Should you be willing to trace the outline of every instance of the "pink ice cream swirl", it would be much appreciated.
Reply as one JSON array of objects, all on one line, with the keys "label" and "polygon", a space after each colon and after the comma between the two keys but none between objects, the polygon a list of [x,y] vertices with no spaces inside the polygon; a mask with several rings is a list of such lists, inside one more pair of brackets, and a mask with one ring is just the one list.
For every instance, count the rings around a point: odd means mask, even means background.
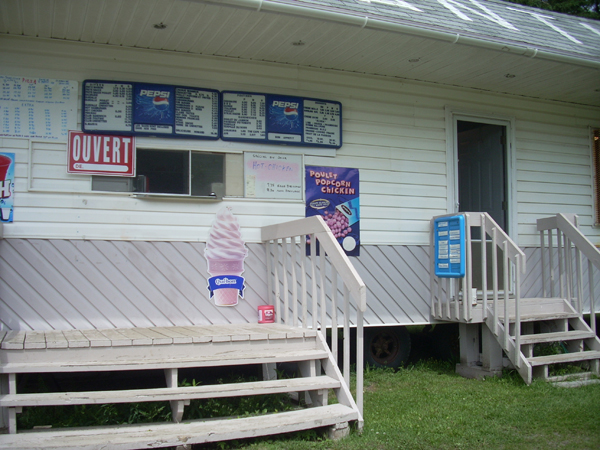
[{"label": "pink ice cream swirl", "polygon": [[229,208],[223,208],[217,214],[216,219],[213,224],[206,244],[205,255],[209,263],[209,271],[214,273],[211,269],[212,262],[216,263],[227,264],[229,262],[238,262],[241,266],[243,272],[243,262],[248,252],[242,239],[239,225]]}]

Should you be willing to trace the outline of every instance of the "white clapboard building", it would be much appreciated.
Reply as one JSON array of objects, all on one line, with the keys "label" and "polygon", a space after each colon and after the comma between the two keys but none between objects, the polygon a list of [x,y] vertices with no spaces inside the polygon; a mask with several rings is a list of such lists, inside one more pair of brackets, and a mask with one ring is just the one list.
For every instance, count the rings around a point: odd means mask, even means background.
[{"label": "white clapboard building", "polygon": [[[275,271],[267,256],[267,227],[305,218],[304,166],[359,169],[360,255],[349,259],[366,288],[364,324],[368,340],[366,360],[386,365],[403,352],[401,326],[456,322],[466,326],[500,320],[490,328],[504,350],[518,348],[527,331],[526,318],[518,332],[505,322],[513,313],[498,314],[497,301],[507,306],[514,298],[560,297],[580,312],[599,311],[600,277],[591,277],[600,263],[594,247],[600,243],[600,192],[597,179],[600,165],[600,22],[494,0],[292,0],[40,1],[1,0],[0,5],[0,132],[0,152],[15,155],[12,221],[3,222],[0,244],[0,330],[23,337],[29,331],[139,329],[256,324],[258,306],[277,303],[278,320],[296,307],[286,300],[302,281],[266,278]],[[131,136],[112,123],[123,119],[93,93],[95,86],[116,88],[186,87],[202,94],[249,93],[326,101],[340,106],[340,120],[333,118],[328,130],[340,131],[331,146],[273,139],[260,142],[207,135],[198,140],[183,133],[169,137],[158,128],[135,127],[137,178],[68,172],[68,131]],[[231,208],[246,243],[245,296],[235,308],[217,307],[209,296],[204,248],[217,213],[223,207]],[[470,225],[463,248],[468,276],[459,280],[434,277],[432,234],[434,217],[462,213]],[[261,190],[248,161],[261,155],[298,162],[301,188],[289,197]],[[152,160],[167,171],[175,157],[186,162],[177,174],[183,187],[171,191],[149,176],[139,176],[140,167]],[[540,232],[555,229],[548,254],[565,254],[550,276],[543,276],[544,255]],[[47,83],[59,86],[72,97],[62,103],[25,92]],[[19,113],[8,99],[17,83],[22,93]],[[462,347],[462,364],[470,365],[476,357]],[[474,228],[486,229],[487,245],[474,248],[482,233]],[[210,183],[194,192],[194,180],[210,177]],[[161,106],[157,88],[154,107]],[[527,305],[516,316],[529,314]]]}]

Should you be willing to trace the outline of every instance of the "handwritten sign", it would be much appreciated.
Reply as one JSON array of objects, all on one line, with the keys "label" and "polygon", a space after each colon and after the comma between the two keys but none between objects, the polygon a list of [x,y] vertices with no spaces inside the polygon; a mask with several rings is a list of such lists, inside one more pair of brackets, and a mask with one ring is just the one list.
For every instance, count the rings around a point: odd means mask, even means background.
[{"label": "handwritten sign", "polygon": [[301,200],[303,191],[302,180],[302,155],[273,154],[249,152],[244,154],[245,182],[245,197],[258,198],[287,199]]}]

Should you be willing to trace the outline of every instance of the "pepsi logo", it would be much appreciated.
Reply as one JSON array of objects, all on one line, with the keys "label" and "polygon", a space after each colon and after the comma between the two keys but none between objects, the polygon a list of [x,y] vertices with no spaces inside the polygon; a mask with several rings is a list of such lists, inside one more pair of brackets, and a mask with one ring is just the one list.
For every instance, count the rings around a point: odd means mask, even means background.
[{"label": "pepsi logo", "polygon": [[274,101],[273,101],[272,106],[276,107],[289,108],[296,109],[297,110],[299,106],[299,103],[297,102]]},{"label": "pepsi logo", "polygon": [[153,102],[154,106],[158,109],[164,109],[168,108],[169,104],[169,102],[168,98],[160,96],[156,96],[155,98],[154,96]]},{"label": "pepsi logo", "polygon": [[290,120],[294,120],[298,117],[298,113],[297,109],[289,107],[286,107],[284,110],[284,114],[287,119]]},{"label": "pepsi logo", "polygon": [[148,90],[143,90],[140,90],[140,96],[153,97],[160,97],[167,98],[167,100],[170,96],[170,92],[168,91]]}]

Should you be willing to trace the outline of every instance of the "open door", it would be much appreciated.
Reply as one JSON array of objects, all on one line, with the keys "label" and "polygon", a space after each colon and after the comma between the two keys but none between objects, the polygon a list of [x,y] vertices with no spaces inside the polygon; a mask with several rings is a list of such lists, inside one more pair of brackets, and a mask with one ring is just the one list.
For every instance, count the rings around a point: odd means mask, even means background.
[{"label": "open door", "polygon": [[508,224],[507,197],[507,175],[506,126],[458,120],[456,133],[457,139],[459,212],[465,211],[486,212],[508,233]]},{"label": "open door", "polygon": [[[458,166],[458,212],[487,212],[508,234],[508,192],[507,129],[506,125],[470,121],[456,120],[456,139]],[[473,243],[472,250],[474,287],[481,289],[481,253],[479,228],[474,228],[472,235]],[[489,257],[487,262],[490,270],[493,261]],[[491,243],[488,243],[488,255],[491,255]],[[502,262],[502,256],[500,251],[497,258]],[[488,277],[488,287],[492,280]],[[503,279],[502,272],[499,276]]]}]

